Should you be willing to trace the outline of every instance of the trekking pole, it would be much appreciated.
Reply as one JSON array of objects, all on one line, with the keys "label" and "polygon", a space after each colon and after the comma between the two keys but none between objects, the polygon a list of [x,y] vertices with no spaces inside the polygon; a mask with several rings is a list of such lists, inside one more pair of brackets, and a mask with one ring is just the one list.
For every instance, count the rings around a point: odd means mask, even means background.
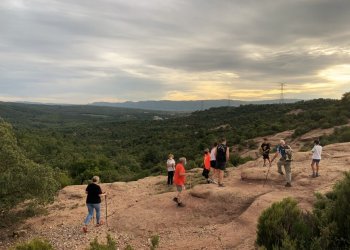
[{"label": "trekking pole", "polygon": [[108,212],[107,205],[107,197],[105,194],[105,213],[106,225],[108,228],[107,216],[108,218],[107,213]]},{"label": "trekking pole", "polygon": [[269,166],[266,176],[263,186],[264,187],[266,183],[270,169],[270,168],[272,164],[270,162]]}]

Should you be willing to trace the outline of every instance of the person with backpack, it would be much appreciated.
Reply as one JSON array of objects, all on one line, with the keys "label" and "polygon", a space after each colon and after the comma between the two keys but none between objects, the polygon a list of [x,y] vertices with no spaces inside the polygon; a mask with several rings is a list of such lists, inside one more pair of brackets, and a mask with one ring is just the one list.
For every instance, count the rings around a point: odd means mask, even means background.
[{"label": "person with backpack", "polygon": [[210,178],[209,179],[210,167],[211,167],[210,164],[210,156],[209,149],[205,149],[204,151],[203,168],[202,176],[204,176],[207,182],[207,183],[211,183],[212,182]]},{"label": "person with backpack", "polygon": [[181,196],[183,190],[185,190],[186,173],[185,172],[186,159],[185,157],[182,157],[179,159],[179,163],[176,165],[174,177],[174,184],[176,185],[177,191],[178,192],[176,197],[172,198],[174,199],[172,200],[176,202],[178,207],[183,207],[185,206],[182,201]]},{"label": "person with backpack", "polygon": [[269,155],[270,151],[270,147],[271,147],[269,142],[268,142],[267,138],[264,138],[264,141],[261,146],[261,150],[263,158],[264,163],[263,166],[264,168],[266,165],[266,161],[267,159],[270,165],[271,163]]},{"label": "person with backpack", "polygon": [[272,163],[279,154],[281,157],[277,163],[278,169],[278,173],[282,175],[284,175],[283,170],[282,172],[282,167],[283,165],[285,170],[286,182],[285,187],[291,187],[291,168],[292,154],[292,150],[290,146],[286,144],[284,140],[280,140],[280,144],[277,146],[275,155],[273,157],[270,164],[272,164]]},{"label": "person with backpack", "polygon": [[92,183],[88,184],[86,191],[87,196],[86,200],[86,204],[88,209],[88,214],[84,222],[83,232],[87,234],[87,227],[92,218],[93,218],[94,210],[96,211],[96,222],[97,222],[96,226],[99,226],[103,224],[100,219],[101,200],[101,196],[105,196],[107,194],[104,192],[102,192],[101,187],[97,184],[100,182],[100,178],[98,176],[94,176],[92,179]]},{"label": "person with backpack", "polygon": [[[314,142],[314,146],[312,150],[312,163],[311,161],[312,174],[311,176],[312,178],[319,177],[319,164],[321,160],[322,148],[322,147],[320,144],[319,140],[315,140]],[[316,164],[316,168],[315,170],[315,166]]]},{"label": "person with backpack", "polygon": [[167,183],[168,186],[173,185],[173,180],[175,168],[175,163],[174,156],[173,154],[169,154],[168,157],[168,159],[166,163],[168,176]]},{"label": "person with backpack", "polygon": [[215,153],[216,163],[216,168],[218,172],[218,186],[220,187],[224,187],[223,180],[224,176],[224,172],[226,168],[226,164],[229,159],[229,147],[227,147],[226,143],[227,143],[225,138],[223,138],[220,140],[220,144],[216,147]]}]

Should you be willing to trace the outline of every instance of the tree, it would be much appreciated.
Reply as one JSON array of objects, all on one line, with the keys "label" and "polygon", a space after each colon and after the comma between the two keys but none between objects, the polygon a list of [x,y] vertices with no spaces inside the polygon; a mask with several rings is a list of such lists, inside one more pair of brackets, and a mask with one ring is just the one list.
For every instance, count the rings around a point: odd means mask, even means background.
[{"label": "tree", "polygon": [[42,165],[37,164],[26,158],[18,146],[13,130],[10,124],[0,121],[0,187],[0,209],[7,211],[9,209],[26,200],[34,200],[40,203],[44,203],[53,200],[55,194],[58,190],[59,184],[55,179],[53,169]]}]

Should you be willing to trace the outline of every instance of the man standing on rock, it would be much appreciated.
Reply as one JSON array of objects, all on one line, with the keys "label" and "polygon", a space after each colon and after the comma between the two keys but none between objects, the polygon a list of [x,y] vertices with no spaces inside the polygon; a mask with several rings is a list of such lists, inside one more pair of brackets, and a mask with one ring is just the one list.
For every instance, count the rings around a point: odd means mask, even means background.
[{"label": "man standing on rock", "polygon": [[226,168],[226,164],[229,159],[229,147],[227,147],[225,138],[223,138],[220,140],[220,144],[216,147],[215,155],[216,161],[216,168],[219,173],[218,174],[218,186],[220,187],[224,187],[223,180],[224,176],[224,172]]},{"label": "man standing on rock", "polygon": [[285,187],[291,187],[291,168],[292,154],[292,150],[290,146],[286,144],[284,140],[280,140],[280,144],[277,147],[276,152],[272,159],[270,164],[272,164],[272,163],[279,154],[281,157],[278,162],[277,164],[278,168],[278,173],[281,173],[279,174],[284,175],[284,173],[282,171],[282,167],[283,165],[285,170],[286,176],[286,182]]},{"label": "man standing on rock", "polygon": [[[312,175],[313,178],[318,177],[319,177],[319,164],[321,160],[322,148],[322,146],[318,144],[320,144],[319,140],[315,140],[314,142],[314,146],[312,150],[313,155],[312,156],[312,161],[311,165],[312,171],[313,172]],[[315,169],[315,164],[316,166],[316,172]]]},{"label": "man standing on rock", "polygon": [[181,194],[184,189],[185,191],[185,185],[186,175],[185,171],[186,159],[185,157],[181,157],[179,160],[179,163],[176,165],[174,179],[174,184],[176,185],[177,191],[178,192],[176,197],[173,198],[173,200],[177,203],[178,207],[183,207],[185,206],[182,202]]},{"label": "man standing on rock", "polygon": [[268,138],[264,138],[264,141],[261,146],[262,154],[264,163],[263,166],[264,168],[266,165],[266,160],[270,161],[269,162],[269,164],[271,164],[270,157],[269,158],[270,148],[270,144],[267,139]]}]

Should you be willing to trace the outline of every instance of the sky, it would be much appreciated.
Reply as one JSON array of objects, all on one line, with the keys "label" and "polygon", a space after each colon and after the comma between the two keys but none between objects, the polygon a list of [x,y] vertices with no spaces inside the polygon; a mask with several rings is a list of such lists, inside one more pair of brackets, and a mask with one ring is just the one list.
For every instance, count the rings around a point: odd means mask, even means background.
[{"label": "sky", "polygon": [[0,101],[31,101],[35,102],[85,104],[100,101],[113,102],[151,100],[191,100],[224,99],[257,100],[278,99],[280,95],[280,83],[285,83],[284,97],[293,99],[340,98],[343,93],[350,91],[350,0],[150,0],[0,0]]}]

